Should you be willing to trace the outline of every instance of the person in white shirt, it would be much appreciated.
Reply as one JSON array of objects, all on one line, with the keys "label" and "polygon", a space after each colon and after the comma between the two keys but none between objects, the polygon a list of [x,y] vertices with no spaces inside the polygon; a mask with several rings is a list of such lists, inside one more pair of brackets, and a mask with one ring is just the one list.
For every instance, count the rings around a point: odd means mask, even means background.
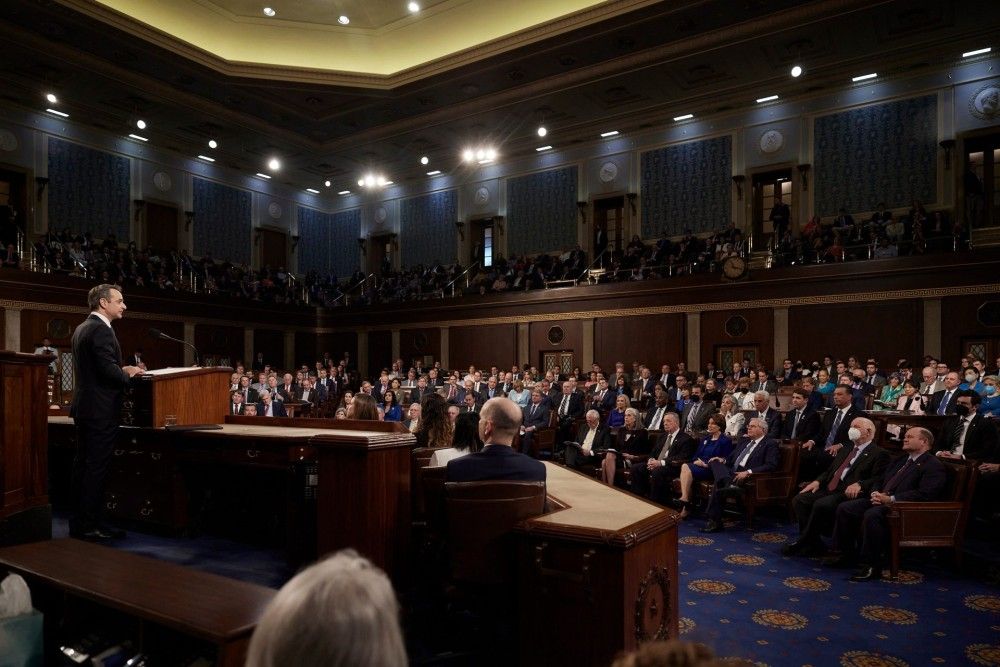
[{"label": "person in white shirt", "polygon": [[458,415],[456,419],[452,447],[437,450],[433,453],[428,467],[436,467],[445,466],[451,460],[479,451],[483,445],[480,439],[478,426],[480,418],[479,413],[467,412]]}]

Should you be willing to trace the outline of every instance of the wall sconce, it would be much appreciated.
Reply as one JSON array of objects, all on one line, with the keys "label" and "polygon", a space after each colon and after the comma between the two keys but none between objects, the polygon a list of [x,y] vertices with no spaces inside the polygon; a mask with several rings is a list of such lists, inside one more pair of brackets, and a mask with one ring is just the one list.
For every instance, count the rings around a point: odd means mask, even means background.
[{"label": "wall sconce", "polygon": [[504,216],[496,216],[494,219],[494,225],[497,230],[499,235],[503,235],[505,228],[504,220]]},{"label": "wall sconce", "polygon": [[626,196],[628,200],[630,207],[632,215],[636,215],[637,211],[636,206],[637,193],[627,193]]},{"label": "wall sconce", "polygon": [[461,241],[464,241],[464,229],[465,223],[462,221],[456,221],[455,226],[458,234]]},{"label": "wall sconce", "polygon": [[746,177],[745,175],[732,175],[732,181],[737,189],[738,200],[742,200],[743,196],[743,184],[745,183]]},{"label": "wall sconce", "polygon": [[254,247],[258,246],[262,236],[262,230],[258,228],[254,230]]},{"label": "wall sconce", "polygon": [[584,201],[578,201],[577,204],[580,213],[582,224],[586,225],[587,220],[586,217],[588,205],[588,202]]},{"label": "wall sconce", "polygon": [[185,232],[189,231],[194,219],[195,215],[195,211],[184,211],[185,219]]},{"label": "wall sconce", "polygon": [[135,209],[134,216],[134,221],[138,222],[141,214],[145,207],[145,200],[133,200],[133,204]]},{"label": "wall sconce", "polygon": [[359,248],[362,253],[367,253],[367,239],[363,238],[357,238],[357,241]]},{"label": "wall sconce", "polygon": [[950,170],[951,162],[951,157],[952,151],[955,147],[956,143],[954,139],[946,139],[939,142],[939,146],[945,151],[945,162],[944,167],[946,170]]},{"label": "wall sconce", "polygon": [[40,203],[45,189],[49,182],[49,178],[45,177],[35,177],[35,181],[37,186],[37,199]]},{"label": "wall sconce", "polygon": [[802,182],[802,187],[803,191],[808,191],[808,173],[811,168],[811,164],[801,164],[797,166]]},{"label": "wall sconce", "polygon": [[291,247],[291,252],[294,254],[297,246],[300,240],[300,236],[296,235],[294,235],[290,237],[292,242]]}]

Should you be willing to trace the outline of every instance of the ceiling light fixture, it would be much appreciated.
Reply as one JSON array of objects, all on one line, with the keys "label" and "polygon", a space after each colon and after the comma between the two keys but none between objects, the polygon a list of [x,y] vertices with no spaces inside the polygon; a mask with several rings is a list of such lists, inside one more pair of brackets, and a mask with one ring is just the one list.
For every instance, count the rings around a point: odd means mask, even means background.
[{"label": "ceiling light fixture", "polygon": [[275,16],[276,12],[273,8],[269,7],[264,7],[262,11],[266,16],[271,17]]},{"label": "ceiling light fixture", "polygon": [[535,148],[536,152],[541,152],[545,151],[550,150],[553,148],[551,145],[546,145],[544,146],[539,147]]},{"label": "ceiling light fixture", "polygon": [[138,141],[144,142],[148,142],[148,138],[135,134],[129,134],[128,137]]},{"label": "ceiling light fixture", "polygon": [[548,131],[546,130],[548,129],[543,126],[539,126],[537,130],[537,135],[540,137],[544,137],[546,136]]},{"label": "ceiling light fixture", "polygon": [[494,160],[497,156],[497,151],[491,147],[486,150],[486,160],[490,161]]},{"label": "ceiling light fixture", "polygon": [[341,190],[343,191],[339,191],[337,194],[341,196],[345,196],[351,194],[351,191],[349,190]]},{"label": "ceiling light fixture", "polygon": [[470,162],[475,158],[474,153],[471,149],[467,149],[463,151],[462,157],[464,161]]},{"label": "ceiling light fixture", "polygon": [[271,158],[268,163],[268,167],[271,171],[275,171],[280,170],[281,166],[280,161],[276,158]]},{"label": "ceiling light fixture", "polygon": [[852,82],[858,82],[875,78],[877,77],[877,73],[871,73],[863,75],[852,77]]},{"label": "ceiling light fixture", "polygon": [[332,183],[330,180],[326,180],[325,182],[324,180],[324,186],[329,188],[330,186],[331,188]]},{"label": "ceiling light fixture", "polygon": [[429,158],[426,156],[422,156],[420,159],[420,164],[425,165],[429,164]]},{"label": "ceiling light fixture", "polygon": [[987,53],[991,52],[991,47],[988,47],[962,53],[962,57],[965,58],[970,57]]},{"label": "ceiling light fixture", "polygon": [[777,94],[759,98],[755,101],[758,103],[763,103],[779,99],[779,96]]},{"label": "ceiling light fixture", "polygon": [[386,180],[381,184],[384,186],[392,185],[394,182],[391,180]]},{"label": "ceiling light fixture", "polygon": [[798,77],[803,73],[803,69],[800,65],[796,65],[791,68],[790,74],[794,78]]},{"label": "ceiling light fixture", "polygon": [[409,2],[407,6],[410,12],[412,13],[416,13],[420,11],[420,5],[416,2]]},{"label": "ceiling light fixture", "polygon": [[674,117],[673,119],[675,122],[690,119],[694,117],[692,113],[688,113],[680,116]]},{"label": "ceiling light fixture", "polygon": [[619,131],[615,130],[613,131],[609,131],[601,133],[600,136],[603,138],[607,138],[619,135]]},{"label": "ceiling light fixture", "polygon": [[339,16],[338,21],[341,25],[347,25],[350,23],[350,19],[346,15],[343,15]]},{"label": "ceiling light fixture", "polygon": [[319,190],[312,188],[306,188],[305,190],[310,193],[318,195],[320,192]]},{"label": "ceiling light fixture", "polygon": [[431,171],[426,172],[427,177],[428,176],[433,176],[441,174],[441,170],[433,170]]},{"label": "ceiling light fixture", "polygon": [[258,172],[255,175],[260,178],[267,180],[271,180],[271,176],[263,173]]},{"label": "ceiling light fixture", "polygon": [[218,143],[217,141],[213,139],[214,140],[209,140],[208,144],[209,148],[214,149],[218,148]]},{"label": "ceiling light fixture", "polygon": [[69,117],[69,114],[50,108],[46,108],[46,112],[60,117],[67,118]]},{"label": "ceiling light fixture", "polygon": [[57,104],[58,100],[57,96],[53,93],[50,92],[45,95],[47,101],[52,104]]},{"label": "ceiling light fixture", "polygon": [[197,157],[202,160],[207,162],[214,163],[215,159],[211,157],[199,154]]}]

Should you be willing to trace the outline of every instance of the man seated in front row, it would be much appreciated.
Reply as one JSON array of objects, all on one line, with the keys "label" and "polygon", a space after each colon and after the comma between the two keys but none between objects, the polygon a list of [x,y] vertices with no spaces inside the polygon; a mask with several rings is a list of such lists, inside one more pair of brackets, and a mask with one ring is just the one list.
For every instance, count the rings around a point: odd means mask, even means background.
[{"label": "man seated in front row", "polygon": [[282,401],[272,399],[271,395],[265,392],[260,397],[261,401],[257,406],[257,416],[278,417],[287,417],[287,412]]},{"label": "man seated in front row", "polygon": [[546,481],[546,470],[544,464],[529,457],[514,451],[511,446],[520,428],[522,419],[521,409],[510,399],[499,397],[487,401],[480,412],[479,435],[485,445],[481,451],[449,461],[446,471],[446,481],[459,482],[493,480],[530,481]]},{"label": "man seated in front row", "polygon": [[707,510],[709,520],[701,532],[711,533],[723,531],[722,515],[726,498],[730,495],[741,495],[743,491],[742,485],[749,481],[752,475],[775,470],[779,463],[779,448],[778,441],[767,436],[767,422],[763,419],[757,417],[750,419],[745,439],[737,445],[725,461],[718,457],[709,460],[715,482],[715,488],[711,496]]},{"label": "man seated in front row", "polygon": [[595,453],[600,450],[607,450],[612,444],[610,429],[606,425],[601,423],[599,411],[591,409],[586,414],[586,423],[580,427],[576,437],[575,444],[570,444],[566,449],[565,460],[567,467],[583,470],[589,465],[593,471],[593,466],[597,464],[598,459]]},{"label": "man seated in front row", "polygon": [[697,448],[697,441],[680,429],[680,422],[676,413],[668,412],[663,417],[661,424],[653,424],[661,427],[663,432],[646,460],[640,459],[630,466],[630,473],[632,489],[637,495],[650,497],[653,501],[666,506],[671,498],[671,488],[672,480],[678,477],[682,464],[690,462]]}]

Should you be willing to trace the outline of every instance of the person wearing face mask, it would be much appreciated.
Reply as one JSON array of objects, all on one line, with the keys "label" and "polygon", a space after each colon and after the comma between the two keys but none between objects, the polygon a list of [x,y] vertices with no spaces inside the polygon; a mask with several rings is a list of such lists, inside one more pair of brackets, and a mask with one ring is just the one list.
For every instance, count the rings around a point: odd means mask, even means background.
[{"label": "person wearing face mask", "polygon": [[825,549],[820,536],[831,534],[837,507],[843,502],[860,497],[863,488],[872,485],[880,479],[889,461],[888,451],[874,444],[875,427],[873,421],[859,416],[851,422],[848,435],[853,444],[852,448],[843,447],[827,469],[813,481],[803,487],[793,500],[793,507],[799,523],[800,535],[798,540],[782,548],[781,553],[787,556],[801,555],[805,556],[820,555]]},{"label": "person wearing face mask", "polygon": [[987,418],[995,418],[1000,417],[1000,389],[997,388],[1000,381],[996,375],[988,375],[983,380],[983,385],[984,389],[982,401],[978,412]]},{"label": "person wearing face mask", "polygon": [[964,377],[964,381],[959,386],[959,390],[971,390],[977,392],[982,396],[985,392],[984,384],[979,381],[979,376],[975,369],[971,368],[963,369]]},{"label": "person wearing face mask", "polygon": [[978,393],[969,389],[959,391],[956,402],[954,415],[942,427],[942,436],[938,442],[936,455],[942,458],[953,459],[969,459],[979,461],[993,460],[998,448],[998,433],[993,423],[978,413],[982,398]]}]

